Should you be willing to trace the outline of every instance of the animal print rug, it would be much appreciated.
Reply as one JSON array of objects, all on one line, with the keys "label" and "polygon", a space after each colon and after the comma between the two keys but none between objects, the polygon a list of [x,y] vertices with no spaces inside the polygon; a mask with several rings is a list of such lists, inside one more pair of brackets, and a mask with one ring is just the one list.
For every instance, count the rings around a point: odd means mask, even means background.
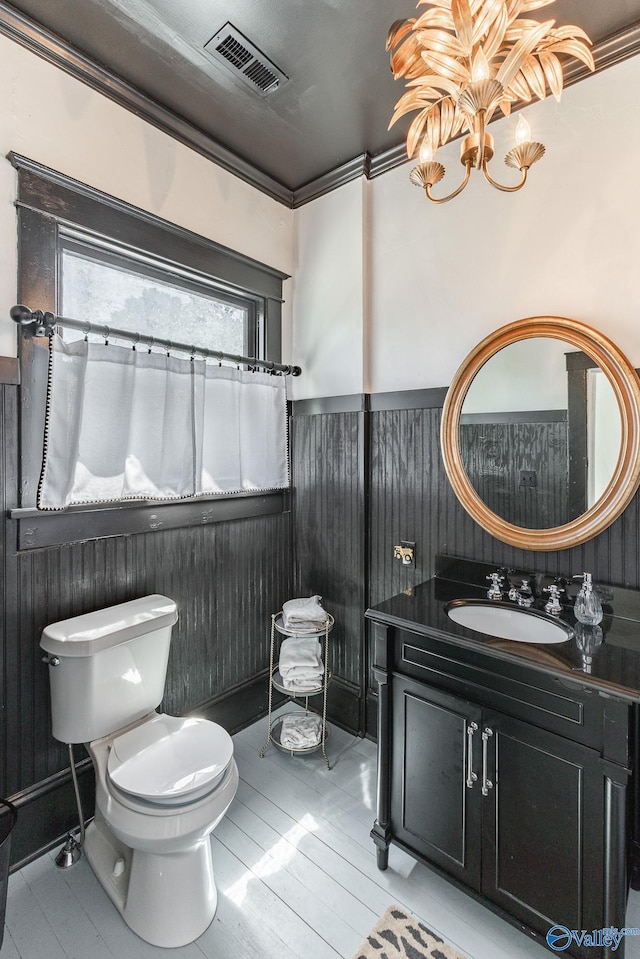
[{"label": "animal print rug", "polygon": [[356,952],[354,959],[467,959],[464,955],[444,942],[439,936],[413,917],[409,916],[397,906],[391,905],[380,918]]}]

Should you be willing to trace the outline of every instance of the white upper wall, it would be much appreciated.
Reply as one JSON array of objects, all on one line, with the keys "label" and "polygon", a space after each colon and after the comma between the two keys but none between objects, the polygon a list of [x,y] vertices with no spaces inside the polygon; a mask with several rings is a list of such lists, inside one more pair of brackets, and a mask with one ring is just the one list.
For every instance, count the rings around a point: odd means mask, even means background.
[{"label": "white upper wall", "polygon": [[[640,149],[640,131],[633,97],[640,81],[640,56],[566,89],[560,106],[550,99],[526,108],[534,136],[546,144],[548,154],[532,169],[527,186],[518,194],[499,194],[474,173],[466,192],[448,204],[432,206],[408,180],[409,163],[369,182],[355,181],[293,212],[4,36],[0,36],[0,81],[4,99],[0,132],[0,274],[6,310],[16,301],[16,174],[5,155],[14,151],[295,276],[285,286],[283,357],[303,365],[303,376],[290,384],[294,397],[306,397],[446,386],[470,349],[489,332],[519,317],[548,313],[575,317],[604,331],[640,366],[637,276],[640,246],[634,211],[640,210],[640,182],[635,168]],[[490,125],[497,142],[493,176],[515,178],[500,159],[512,144],[515,117]],[[437,192],[452,188],[462,174],[456,142],[438,153],[449,173]],[[15,355],[15,329],[8,317],[0,315],[0,354]]]},{"label": "white upper wall", "polygon": [[365,310],[366,295],[364,273],[365,204],[368,184],[359,179],[302,207],[296,212],[292,348],[292,355],[303,370],[303,375],[291,383],[291,391],[295,399],[358,393],[363,391],[364,374]]},{"label": "white upper wall", "polygon": [[[559,105],[551,98],[526,108],[534,137],[546,144],[547,154],[530,172],[529,181],[519,194],[503,194],[489,186],[477,171],[463,194],[444,205],[432,205],[408,179],[411,163],[371,180],[364,229],[369,244],[363,306],[353,297],[339,295],[341,324],[355,330],[366,315],[361,344],[354,344],[352,368],[344,351],[340,357],[340,377],[329,353],[317,355],[312,382],[295,384],[307,396],[349,393],[365,389],[376,392],[446,386],[471,348],[490,332],[512,320],[546,314],[574,317],[603,331],[625,351],[635,366],[640,366],[638,269],[640,264],[640,235],[637,228],[640,192],[636,158],[640,155],[640,127],[635,100],[640,81],[640,57],[636,57],[566,89]],[[331,314],[336,273],[326,263],[343,255],[339,244],[349,237],[349,248],[339,270],[343,283],[349,284],[349,262],[354,265],[361,247],[356,238],[361,209],[352,207],[353,183],[331,195],[332,215],[322,223],[322,235],[315,235],[316,249],[325,249],[325,259],[298,255],[295,277],[293,361],[305,364],[323,330],[299,311],[310,299],[324,302],[323,316]],[[516,116],[490,124],[497,151],[491,166],[493,177],[512,184],[518,177],[501,159],[513,144]],[[452,143],[437,153],[449,172],[433,192],[442,195],[457,186],[462,177],[458,143]],[[299,210],[300,221],[311,223],[324,198]],[[354,382],[362,368],[362,387]]]},{"label": "white upper wall", "polygon": [[14,151],[250,257],[290,274],[293,266],[293,212],[92,89],[4,36],[0,36],[0,89],[2,93],[2,121],[0,125],[0,282],[4,305],[0,315],[0,355],[16,355],[16,326],[8,317],[8,309],[16,302],[17,286],[16,214],[14,204],[16,193],[16,172],[5,157],[9,151]]}]

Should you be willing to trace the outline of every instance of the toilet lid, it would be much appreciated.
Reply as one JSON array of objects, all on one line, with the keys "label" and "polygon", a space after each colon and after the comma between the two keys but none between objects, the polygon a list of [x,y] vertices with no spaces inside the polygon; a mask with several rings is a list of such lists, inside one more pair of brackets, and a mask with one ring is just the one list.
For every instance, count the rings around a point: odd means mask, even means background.
[{"label": "toilet lid", "polygon": [[118,737],[113,742],[107,764],[108,777],[117,788],[130,795],[155,803],[186,802],[207,793],[223,775],[233,756],[233,744],[230,736],[222,727],[208,720],[157,715],[153,719],[138,726]]}]

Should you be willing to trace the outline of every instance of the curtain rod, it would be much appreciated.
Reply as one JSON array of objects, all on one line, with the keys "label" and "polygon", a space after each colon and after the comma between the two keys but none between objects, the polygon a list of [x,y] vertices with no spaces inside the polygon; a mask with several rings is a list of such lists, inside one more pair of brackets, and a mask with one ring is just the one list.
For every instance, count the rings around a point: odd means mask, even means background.
[{"label": "curtain rod", "polygon": [[87,321],[75,320],[39,310],[33,311],[25,305],[16,305],[11,308],[10,315],[15,322],[24,327],[34,326],[33,333],[36,337],[50,336],[57,325],[77,330],[86,334],[93,333],[107,338],[111,337],[133,341],[134,345],[141,344],[150,347],[157,346],[193,355],[198,355],[248,366],[261,368],[271,372],[277,372],[298,377],[302,372],[300,367],[278,363],[272,361],[217,351],[154,337],[150,335],[112,328],[106,325],[95,325]]}]

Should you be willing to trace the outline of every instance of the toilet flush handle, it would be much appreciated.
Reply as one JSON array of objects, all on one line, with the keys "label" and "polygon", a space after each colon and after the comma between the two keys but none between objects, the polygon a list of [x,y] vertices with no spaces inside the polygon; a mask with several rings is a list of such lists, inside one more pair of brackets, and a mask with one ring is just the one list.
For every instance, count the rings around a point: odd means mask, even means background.
[{"label": "toilet flush handle", "polygon": [[47,655],[42,657],[43,662],[50,666],[55,667],[60,666],[61,662],[60,658],[54,655]]}]

